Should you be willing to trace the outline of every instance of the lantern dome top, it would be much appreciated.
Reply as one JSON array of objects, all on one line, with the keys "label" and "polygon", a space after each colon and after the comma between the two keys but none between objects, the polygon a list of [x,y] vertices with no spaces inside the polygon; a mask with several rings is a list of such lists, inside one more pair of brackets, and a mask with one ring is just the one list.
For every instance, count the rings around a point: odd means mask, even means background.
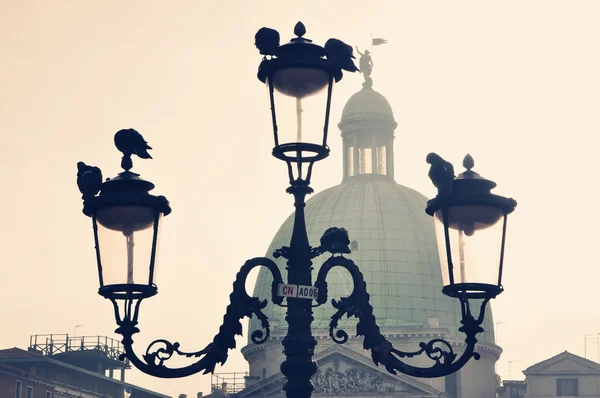
[{"label": "lantern dome top", "polygon": [[[431,173],[435,166],[433,163],[430,172],[430,177],[438,189],[438,195],[434,198],[428,201],[426,211],[429,215],[433,215],[438,209],[450,206],[473,205],[482,205],[495,207],[503,210],[505,214],[509,214],[513,212],[517,204],[515,200],[511,198],[507,198],[491,193],[491,190],[496,187],[496,183],[481,176],[473,170],[474,164],[474,160],[471,155],[467,154],[462,162],[466,170],[450,181],[451,189],[447,191],[435,182]],[[432,153],[427,156],[433,156],[444,162],[437,154]]]},{"label": "lantern dome top", "polygon": [[[293,68],[303,68],[323,70],[337,82],[343,78],[342,68],[353,72],[358,70],[351,60],[351,49],[348,55],[347,45],[336,39],[331,39],[323,47],[312,42],[312,40],[305,37],[306,29],[302,22],[298,22],[294,29],[295,38],[291,39],[288,43],[280,45],[280,35],[276,30],[265,27],[259,29],[255,36],[255,45],[261,54],[265,56],[259,66],[257,78],[265,84],[268,78],[272,79],[274,74],[281,70]],[[337,43],[332,48],[327,44],[333,40]]]}]

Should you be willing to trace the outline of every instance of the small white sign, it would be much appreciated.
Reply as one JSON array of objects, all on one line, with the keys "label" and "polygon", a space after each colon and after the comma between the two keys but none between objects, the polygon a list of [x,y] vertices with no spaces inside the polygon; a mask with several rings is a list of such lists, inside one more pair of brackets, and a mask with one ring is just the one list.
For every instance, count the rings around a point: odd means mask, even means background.
[{"label": "small white sign", "polygon": [[300,298],[311,299],[316,299],[317,297],[318,289],[312,286],[304,286],[300,285],[298,286],[298,290],[297,297]]},{"label": "small white sign", "polygon": [[283,297],[297,297],[298,285],[284,284],[279,284],[278,289],[278,296]]},{"label": "small white sign", "polygon": [[318,293],[318,289],[312,286],[297,285],[287,284],[279,284],[278,289],[278,296],[283,297],[292,297],[299,298],[308,299],[312,300],[317,298]]}]

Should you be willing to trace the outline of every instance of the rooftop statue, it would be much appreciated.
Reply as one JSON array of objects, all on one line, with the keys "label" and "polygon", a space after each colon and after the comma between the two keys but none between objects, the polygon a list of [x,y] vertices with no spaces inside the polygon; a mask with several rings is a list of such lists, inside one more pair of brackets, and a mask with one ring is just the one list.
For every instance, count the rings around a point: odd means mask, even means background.
[{"label": "rooftop statue", "polygon": [[[369,50],[365,49],[364,53],[361,53],[357,46],[356,48],[357,52],[361,57],[359,61],[360,72],[362,73],[365,80],[363,84],[364,87],[372,87],[373,83],[371,76],[372,71],[373,67],[373,63],[370,52]],[[381,38],[372,38],[372,46],[376,46],[386,44],[388,40]]]},{"label": "rooftop statue", "polygon": [[365,50],[365,52],[361,53],[357,46],[357,52],[361,57],[359,63],[359,68],[364,77],[365,81],[364,85],[372,88],[373,82],[370,76],[372,72],[373,66],[372,58],[371,58],[369,50]]}]

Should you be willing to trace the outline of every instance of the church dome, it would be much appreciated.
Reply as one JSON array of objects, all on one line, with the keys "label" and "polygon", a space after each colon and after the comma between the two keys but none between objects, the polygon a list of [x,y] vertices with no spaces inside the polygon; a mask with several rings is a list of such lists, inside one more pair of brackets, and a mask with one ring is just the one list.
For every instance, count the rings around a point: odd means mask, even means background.
[{"label": "church dome", "polygon": [[[341,122],[342,126],[346,122],[356,119],[363,119],[370,116],[375,116],[385,120],[394,121],[394,115],[390,104],[385,97],[370,86],[365,84],[362,89],[350,97],[343,109]],[[341,125],[342,132],[344,130]]]},{"label": "church dome", "polygon": [[[427,327],[429,317],[437,317],[440,327],[447,328],[455,336],[461,320],[461,313],[458,301],[443,294],[438,252],[433,221],[424,211],[427,198],[411,188],[400,185],[389,179],[373,178],[353,178],[317,194],[306,203],[306,221],[309,240],[313,245],[317,245],[321,236],[326,229],[332,226],[345,227],[349,232],[353,253],[346,255],[358,264],[364,276],[378,323],[384,333],[389,329]],[[346,271],[335,268],[327,275],[329,299],[347,296],[352,290],[352,279]],[[336,312],[329,302],[314,309],[313,331],[317,334],[327,332],[331,315]],[[292,214],[283,224],[275,236],[268,250],[269,258],[275,249],[290,244],[294,219]],[[269,318],[272,332],[281,332],[287,329],[285,318],[286,309],[270,304],[264,311]],[[270,297],[272,280],[269,270],[260,270],[253,296],[265,298]],[[480,335],[480,340],[493,342],[491,316],[486,316],[485,335]],[[314,277],[329,254],[325,254],[313,260]],[[250,324],[250,332],[260,328],[259,322],[254,317]],[[275,260],[281,270],[285,272],[285,259],[280,258]],[[350,330],[352,325],[345,324]]]}]

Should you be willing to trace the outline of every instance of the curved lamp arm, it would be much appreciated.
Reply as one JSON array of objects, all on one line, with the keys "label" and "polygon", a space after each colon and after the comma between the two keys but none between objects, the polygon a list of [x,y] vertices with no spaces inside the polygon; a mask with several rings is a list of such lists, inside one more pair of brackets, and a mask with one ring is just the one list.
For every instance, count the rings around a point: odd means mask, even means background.
[{"label": "curved lamp arm", "polygon": [[[242,335],[242,325],[240,321],[245,317],[250,317],[254,314],[260,319],[263,330],[255,330],[251,335],[252,341],[257,344],[263,344],[270,336],[270,329],[267,316],[261,311],[267,304],[267,300],[262,300],[248,295],[245,288],[246,279],[250,271],[257,266],[264,266],[270,270],[273,275],[272,292],[272,301],[276,304],[281,304],[283,297],[277,297],[277,287],[282,281],[281,272],[275,263],[270,259],[262,257],[248,260],[241,268],[233,285],[233,291],[230,295],[230,303],[227,307],[223,323],[213,341],[200,351],[194,352],[185,352],[180,350],[180,344],[161,339],[155,341],[150,344],[141,359],[134,351],[132,335],[139,332],[137,325],[137,319],[141,300],[129,299],[125,302],[124,315],[121,320],[117,300],[110,299],[114,306],[116,319],[119,326],[116,332],[123,336],[122,342],[126,352],[120,356],[121,360],[128,359],[137,368],[147,374],[163,378],[176,378],[183,377],[203,371],[203,374],[213,372],[217,363],[224,364],[228,356],[228,350],[236,347],[235,336]],[[168,368],[165,364],[175,353],[182,356],[191,357],[202,357],[197,362],[181,368]]]},{"label": "curved lamp arm", "polygon": [[[428,378],[434,378],[444,376],[455,372],[461,368],[472,358],[479,359],[480,355],[473,350],[477,341],[476,334],[483,331],[482,324],[486,305],[489,299],[483,300],[480,313],[477,319],[472,316],[467,299],[460,298],[463,318],[461,322],[463,326],[458,330],[466,334],[466,348],[463,354],[457,359],[451,345],[443,339],[434,339],[426,343],[422,341],[419,345],[420,349],[412,352],[404,352],[396,349],[381,333],[373,313],[373,309],[369,302],[370,296],[366,289],[366,283],[357,265],[351,260],[340,256],[336,257],[331,256],[320,268],[315,286],[318,290],[317,303],[322,304],[327,301],[327,287],[326,276],[331,269],[337,266],[343,267],[351,274],[354,284],[354,289],[350,295],[339,300],[332,299],[332,306],[338,310],[331,318],[329,331],[332,339],[339,344],[345,343],[348,339],[348,334],[343,330],[334,331],[338,326],[338,322],[344,315],[356,317],[360,320],[356,326],[357,336],[364,336],[363,348],[371,351],[371,357],[376,365],[383,364],[388,372],[395,374],[399,371],[404,374],[417,377]],[[402,362],[400,358],[409,358],[424,354],[435,363],[429,368],[416,367]]]}]

